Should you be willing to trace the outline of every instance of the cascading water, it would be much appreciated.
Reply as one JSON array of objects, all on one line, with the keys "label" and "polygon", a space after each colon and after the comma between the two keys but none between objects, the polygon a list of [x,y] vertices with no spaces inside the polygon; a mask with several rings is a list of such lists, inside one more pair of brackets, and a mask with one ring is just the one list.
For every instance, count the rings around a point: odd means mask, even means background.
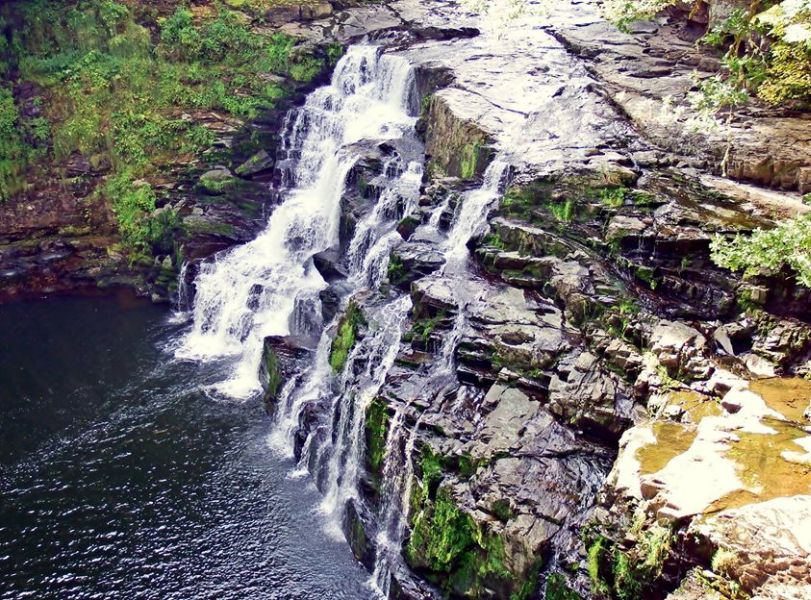
[{"label": "cascading water", "polygon": [[445,255],[446,263],[442,273],[449,274],[462,271],[466,266],[469,253],[466,245],[474,235],[479,232],[485,223],[487,215],[494,202],[499,198],[502,181],[509,165],[503,157],[497,156],[486,169],[481,187],[465,194],[459,205],[452,227],[445,244]]},{"label": "cascading water", "polygon": [[[358,141],[380,142],[414,138],[416,95],[412,69],[404,58],[388,55],[371,46],[354,46],[338,64],[330,85],[311,93],[302,109],[288,114],[279,160],[282,179],[289,188],[264,230],[254,241],[226,252],[200,267],[192,311],[193,325],[177,352],[179,357],[202,360],[227,357],[234,361],[230,378],[216,386],[218,392],[240,399],[260,391],[259,366],[265,336],[321,333],[311,368],[284,386],[279,397],[271,445],[289,456],[304,407],[313,402],[329,402],[328,436],[312,437],[304,443],[301,465],[318,465],[325,471],[325,495],[321,508],[337,533],[347,502],[358,497],[358,484],[363,467],[365,411],[378,394],[396,358],[411,305],[408,295],[363,304],[370,331],[356,343],[339,378],[333,373],[329,358],[336,321],[324,328],[318,320],[319,294],[328,286],[314,265],[314,255],[338,247],[341,204],[349,174],[359,159]],[[341,293],[344,302],[361,290],[376,290],[385,276],[391,249],[403,240],[395,228],[397,221],[416,210],[422,178],[422,156],[416,159],[391,151],[375,184],[380,193],[373,207],[356,226],[341,265],[348,276]],[[405,426],[409,405],[400,407],[391,420],[387,439],[377,558],[372,583],[380,591],[386,590],[406,532],[408,504],[413,477],[413,455],[422,416],[411,429]],[[480,229],[492,204],[496,201],[507,163],[499,158],[487,169],[481,188],[463,195],[442,250],[447,263],[441,275],[453,277],[465,268],[468,256],[467,243]],[[454,351],[465,325],[465,306],[469,300],[460,298],[452,334],[447,337],[430,379],[435,382],[449,380],[454,370]],[[437,207],[424,226],[439,236],[438,223],[447,206]]]},{"label": "cascading water", "polygon": [[[384,486],[376,541],[377,549],[375,565],[371,581],[372,587],[385,598],[389,597],[392,570],[402,564],[401,551],[407,526],[411,489],[414,484],[414,451],[421,422],[428,412],[420,414],[410,431],[404,425],[406,414],[412,407],[408,404],[397,409],[392,419],[387,437],[383,468]],[[498,156],[486,170],[481,187],[465,194],[459,203],[453,223],[443,247],[446,263],[442,276],[456,276],[466,267],[468,256],[467,242],[483,227],[492,204],[500,197],[501,185],[508,168],[507,161]],[[428,389],[442,389],[445,380],[452,377],[455,367],[455,350],[461,340],[466,322],[465,310],[470,298],[457,298],[457,312],[451,331],[444,337],[438,360],[434,365],[429,376]],[[447,201],[435,209],[424,226],[436,235],[441,214],[447,207]],[[456,394],[464,396],[466,389],[460,387]]]},{"label": "cascading water", "polygon": [[[418,199],[423,170],[420,152],[420,160],[411,160],[404,165],[405,158],[397,152],[385,162],[378,185],[383,189],[374,207],[357,225],[343,261],[349,276],[346,297],[361,289],[377,289],[386,271],[391,248],[403,240],[395,230],[397,221],[413,212]],[[302,409],[309,403],[331,395],[333,374],[328,360],[332,338],[332,327],[325,327],[321,335],[313,364],[302,384],[280,398],[276,425],[270,439],[271,446],[290,457],[293,453],[293,442]],[[382,55],[377,60],[391,64],[388,68],[378,70],[382,78],[378,85],[386,86],[392,72],[396,72],[401,85],[391,92],[400,94],[398,98],[390,97],[390,103],[399,107],[398,127],[390,132],[392,138],[413,136],[416,119],[409,115],[413,112],[415,92],[411,67],[404,58]],[[394,330],[385,328],[398,327],[409,307],[398,307],[394,313],[381,309],[380,314],[369,315],[370,320],[378,324],[381,341],[396,347],[392,337]],[[346,490],[346,479],[337,470],[341,464],[336,450],[336,457],[329,459],[331,486],[342,485]],[[369,351],[374,338],[354,350],[349,359],[349,367],[344,372],[351,372],[355,357],[359,351]],[[330,487],[325,506],[335,505],[326,512],[335,513],[339,493]],[[383,361],[384,370],[366,374],[382,382],[394,357]],[[309,442],[305,444],[303,464],[308,459],[311,446]],[[345,375],[338,385],[338,390],[344,390],[348,385]],[[338,393],[335,399],[350,399],[349,395]],[[342,425],[336,422],[330,429],[337,431]],[[329,449],[318,449],[321,454],[333,450]],[[345,415],[350,411],[344,410],[340,415]],[[361,113],[356,118],[365,118]]]},{"label": "cascading water", "polygon": [[303,313],[317,313],[318,295],[327,285],[313,264],[313,256],[338,244],[341,196],[350,170],[358,158],[351,145],[361,140],[392,140],[413,129],[413,73],[404,59],[383,54],[379,47],[360,45],[351,47],[337,65],[330,84],[311,93],[304,106],[288,119],[289,127],[282,147],[294,166],[288,169],[291,187],[284,202],[273,212],[265,230],[253,241],[218,255],[214,261],[202,265],[194,283],[196,291],[192,313],[193,325],[176,352],[179,358],[206,360],[226,356],[233,357],[234,365],[230,378],[214,387],[216,391],[235,398],[246,398],[260,390],[259,371],[263,339],[268,335],[311,334],[316,332],[295,329],[318,320],[298,317]]},{"label": "cascading water", "polygon": [[[357,495],[357,485],[363,462],[363,428],[367,408],[377,395],[397,355],[403,327],[411,307],[411,299],[407,296],[403,296],[391,302],[384,304],[379,310],[371,311],[368,318],[377,325],[377,329],[358,343],[350,356],[341,387],[342,393],[335,398],[332,409],[336,438],[334,443],[321,449],[329,456],[327,481],[328,485],[322,507],[324,513],[337,517],[341,516],[347,500]],[[362,360],[365,365],[363,372],[358,376],[353,375],[356,360]],[[338,523],[337,518],[331,522]]]}]

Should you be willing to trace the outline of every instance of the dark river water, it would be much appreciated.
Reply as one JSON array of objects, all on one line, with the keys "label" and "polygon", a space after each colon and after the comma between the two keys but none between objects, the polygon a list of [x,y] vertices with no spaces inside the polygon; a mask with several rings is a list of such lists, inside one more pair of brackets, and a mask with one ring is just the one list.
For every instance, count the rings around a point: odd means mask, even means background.
[{"label": "dark river water", "polygon": [[320,497],[308,481],[287,476],[293,465],[275,456],[265,443],[271,425],[260,401],[238,403],[213,400],[200,389],[208,381],[220,380],[215,367],[173,362],[162,349],[177,331],[164,310],[133,301],[93,298],[60,298],[0,306],[0,598],[5,599],[267,599],[368,599],[367,575],[352,557],[346,544],[326,537],[316,508]]}]

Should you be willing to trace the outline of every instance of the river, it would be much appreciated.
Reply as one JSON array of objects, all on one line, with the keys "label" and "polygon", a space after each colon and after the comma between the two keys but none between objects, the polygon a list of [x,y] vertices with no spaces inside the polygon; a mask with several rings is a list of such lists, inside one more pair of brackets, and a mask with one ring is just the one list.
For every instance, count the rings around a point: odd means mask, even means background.
[{"label": "river", "polygon": [[267,441],[272,424],[260,400],[220,401],[205,393],[205,385],[223,379],[222,366],[178,361],[165,349],[179,333],[163,309],[125,298],[58,298],[0,306],[0,581],[0,598],[247,599],[369,599],[368,574],[355,562],[346,544],[326,536],[318,509],[319,495],[309,479],[292,477],[294,465],[271,451]]}]

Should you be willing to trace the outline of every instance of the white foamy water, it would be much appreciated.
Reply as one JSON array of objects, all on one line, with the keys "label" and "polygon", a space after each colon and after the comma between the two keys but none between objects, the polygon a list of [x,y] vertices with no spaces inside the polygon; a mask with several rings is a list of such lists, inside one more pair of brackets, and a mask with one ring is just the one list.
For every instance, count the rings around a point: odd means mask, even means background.
[{"label": "white foamy water", "polygon": [[[214,261],[203,264],[194,283],[196,293],[192,310],[193,325],[175,353],[180,359],[207,360],[225,356],[233,357],[233,369],[229,378],[214,387],[217,392],[236,398],[246,398],[261,390],[258,371],[265,336],[313,332],[295,330],[320,317],[318,293],[327,285],[313,264],[312,256],[338,244],[341,198],[348,174],[358,158],[350,145],[361,140],[384,140],[400,137],[404,131],[412,130],[415,119],[409,114],[413,98],[413,74],[406,59],[381,54],[377,46],[352,46],[338,64],[330,84],[311,93],[303,108],[290,116],[283,148],[295,163],[289,178],[291,186],[282,204],[275,209],[264,231],[255,240],[217,255]],[[310,315],[310,320],[300,318],[301,312]]]}]

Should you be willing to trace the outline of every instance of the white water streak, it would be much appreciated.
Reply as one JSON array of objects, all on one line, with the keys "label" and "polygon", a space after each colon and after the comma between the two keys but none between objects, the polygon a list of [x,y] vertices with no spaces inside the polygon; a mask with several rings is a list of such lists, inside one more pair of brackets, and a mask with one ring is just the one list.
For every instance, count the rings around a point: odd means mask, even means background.
[{"label": "white water streak", "polygon": [[341,198],[349,171],[357,159],[351,148],[352,144],[361,140],[384,140],[401,136],[403,131],[412,130],[415,118],[409,115],[413,82],[410,66],[404,59],[381,54],[378,47],[353,45],[337,65],[330,85],[312,92],[290,126],[283,149],[297,160],[292,179],[293,187],[282,204],[274,210],[265,230],[253,241],[220,254],[214,261],[202,265],[195,283],[196,293],[193,311],[193,326],[176,352],[179,358],[202,360],[225,356],[234,356],[232,377],[214,387],[217,392],[236,398],[247,398],[261,390],[258,373],[263,340],[268,335],[290,335],[293,316],[297,307],[314,305],[326,284],[313,265],[312,256],[336,245],[338,240]]}]

